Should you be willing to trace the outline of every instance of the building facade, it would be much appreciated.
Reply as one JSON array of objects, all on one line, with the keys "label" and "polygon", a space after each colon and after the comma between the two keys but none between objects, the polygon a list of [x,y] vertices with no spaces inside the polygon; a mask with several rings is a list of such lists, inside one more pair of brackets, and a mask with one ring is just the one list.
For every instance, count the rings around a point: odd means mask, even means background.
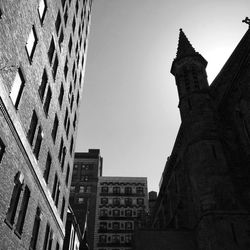
[{"label": "building facade", "polygon": [[84,235],[81,234],[80,228],[73,211],[69,204],[69,206],[68,207],[66,225],[65,230],[65,235],[63,247],[63,250],[79,250],[80,248],[80,244]]},{"label": "building facade", "polygon": [[[102,164],[103,160],[100,154],[100,149],[89,149],[89,152],[79,152],[75,153],[74,165],[72,177],[72,181],[70,191],[70,203],[75,214],[80,227],[83,234],[86,230],[86,238],[89,249],[93,250],[94,238],[94,228],[96,216],[95,213],[96,207],[97,191],[97,187],[98,179],[102,174]],[[84,226],[87,225],[87,228]],[[80,247],[83,248],[83,246]]]},{"label": "building facade", "polygon": [[133,234],[136,223],[142,219],[148,210],[148,201],[147,178],[141,177],[100,177],[98,182],[97,199],[96,219],[95,224],[95,235],[94,250],[131,250],[132,246]]},{"label": "building facade", "polygon": [[0,4],[0,142],[0,243],[1,249],[44,249],[62,249],[65,232],[65,226],[73,164],[74,151],[79,112],[78,110],[82,93],[87,44],[92,1],[68,0],[31,0],[11,1],[3,0]]},{"label": "building facade", "polygon": [[[233,250],[237,249],[244,250],[250,249],[250,170],[249,166],[250,144],[250,116],[249,109],[250,91],[249,87],[250,77],[250,27],[218,75],[209,87],[207,80],[206,69],[207,62],[199,53],[195,51],[182,30],[180,32],[177,54],[172,66],[171,72],[175,77],[179,95],[179,107],[182,121],[172,153],[167,162],[164,170],[159,193],[156,203],[152,227],[155,229],[168,230],[169,234],[174,232],[177,239],[184,232],[188,232],[195,241],[195,248],[190,246],[190,249],[205,250],[220,250],[224,249]],[[169,245],[169,249],[188,249],[185,245],[179,248]],[[250,20],[246,18],[245,22],[250,26]]]}]

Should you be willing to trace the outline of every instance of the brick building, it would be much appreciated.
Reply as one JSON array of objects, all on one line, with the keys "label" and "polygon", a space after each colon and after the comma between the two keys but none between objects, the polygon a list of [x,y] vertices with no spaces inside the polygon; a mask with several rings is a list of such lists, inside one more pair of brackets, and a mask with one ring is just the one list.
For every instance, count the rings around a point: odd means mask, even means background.
[{"label": "brick building", "polygon": [[66,224],[65,229],[65,236],[63,246],[63,250],[79,250],[80,248],[80,244],[82,240],[84,237],[81,232],[80,229],[79,225],[72,209],[69,204],[68,208]]},{"label": "brick building", "polygon": [[75,143],[79,112],[78,110],[82,91],[91,8],[92,0],[31,0],[11,1],[3,0],[0,4],[0,146],[0,243],[1,249],[41,249],[46,250],[54,249],[58,250],[62,248],[65,231],[65,220],[68,204]]},{"label": "brick building", "polygon": [[[250,90],[249,86],[250,78],[250,27],[218,75],[209,87],[205,70],[207,62],[199,53],[195,51],[182,30],[180,32],[177,54],[172,66],[171,72],[175,77],[179,95],[179,106],[182,122],[171,155],[166,163],[160,188],[155,207],[152,227],[156,230],[165,230],[167,235],[173,235],[173,239],[182,239],[182,233],[189,234],[189,238],[183,237],[184,242],[189,239],[193,239],[189,249],[187,244],[181,244],[178,248],[175,241],[169,241],[168,248],[163,249],[178,249],[220,250],[224,249],[233,250],[237,249],[244,250],[250,249],[250,161],[250,115],[249,110]],[[145,246],[135,249],[152,249]],[[250,19],[244,21],[250,25]]]},{"label": "brick building", "polygon": [[[86,229],[86,238],[89,249],[93,250],[94,238],[94,232],[96,203],[98,178],[102,175],[102,164],[103,160],[100,154],[100,149],[89,149],[89,152],[79,152],[75,153],[74,166],[72,177],[72,181],[70,191],[70,203],[75,214],[80,227],[82,234]],[[87,228],[85,228],[86,222],[87,224]],[[83,248],[82,244],[80,248]]]},{"label": "brick building", "polygon": [[134,233],[135,223],[143,218],[146,212],[148,212],[148,201],[147,182],[147,178],[141,177],[100,177],[98,184],[96,213],[95,230],[95,235],[94,250],[128,250],[132,249],[133,231]]}]

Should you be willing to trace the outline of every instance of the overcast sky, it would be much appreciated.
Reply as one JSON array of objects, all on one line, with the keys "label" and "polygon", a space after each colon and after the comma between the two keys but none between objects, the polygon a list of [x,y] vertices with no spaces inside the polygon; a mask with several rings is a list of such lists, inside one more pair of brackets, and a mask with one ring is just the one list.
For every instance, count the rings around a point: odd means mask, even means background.
[{"label": "overcast sky", "polygon": [[180,118],[178,106],[178,96],[174,78],[170,72],[171,65],[176,53],[178,41],[179,28],[182,28],[193,46],[208,62],[207,72],[210,84],[249,27],[241,22],[250,12],[250,0],[112,0],[94,0],[92,14],[85,78],[78,131],[76,151],[86,151],[90,148],[99,148],[103,157],[103,176],[139,176],[148,177],[149,190],[158,191],[158,186],[167,158],[171,153],[180,123]]}]

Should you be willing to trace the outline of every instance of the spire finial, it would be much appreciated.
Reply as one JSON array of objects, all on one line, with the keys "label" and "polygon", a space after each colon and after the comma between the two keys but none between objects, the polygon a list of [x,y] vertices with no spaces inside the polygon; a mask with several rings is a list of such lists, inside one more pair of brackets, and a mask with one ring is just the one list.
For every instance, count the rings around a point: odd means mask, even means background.
[{"label": "spire finial", "polygon": [[250,29],[250,20],[247,16],[243,21],[242,19],[242,22],[248,24],[248,25]]},{"label": "spire finial", "polygon": [[195,49],[194,49],[189,41],[181,28],[180,27],[179,39],[177,53],[177,58],[181,58],[186,56],[191,55],[196,53]]}]

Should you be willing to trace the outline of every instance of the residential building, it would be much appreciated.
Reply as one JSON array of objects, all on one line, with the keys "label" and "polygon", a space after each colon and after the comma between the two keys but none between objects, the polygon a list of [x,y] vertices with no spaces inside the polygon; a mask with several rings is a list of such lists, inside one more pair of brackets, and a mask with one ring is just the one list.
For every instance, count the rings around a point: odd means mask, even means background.
[{"label": "residential building", "polygon": [[[97,188],[98,179],[102,174],[102,163],[103,161],[99,149],[89,149],[88,152],[79,152],[75,153],[74,166],[70,191],[70,203],[74,212],[83,234],[86,230],[86,239],[89,249],[93,250],[94,238],[94,228],[96,216],[95,215],[96,206]],[[81,248],[83,247],[81,244]]]},{"label": "residential building", "polygon": [[143,177],[100,177],[98,182],[96,214],[95,229],[95,235],[94,250],[131,250],[132,246],[133,234],[136,222],[140,221],[148,211],[148,201],[147,178]]},{"label": "residential building", "polygon": [[0,4],[0,115],[0,215],[0,243],[1,249],[30,249],[57,250],[62,249],[65,232],[66,217],[68,206],[70,185],[73,166],[74,151],[79,113],[79,107],[82,93],[85,63],[91,11],[92,0],[41,0],[11,1],[3,0]]}]

